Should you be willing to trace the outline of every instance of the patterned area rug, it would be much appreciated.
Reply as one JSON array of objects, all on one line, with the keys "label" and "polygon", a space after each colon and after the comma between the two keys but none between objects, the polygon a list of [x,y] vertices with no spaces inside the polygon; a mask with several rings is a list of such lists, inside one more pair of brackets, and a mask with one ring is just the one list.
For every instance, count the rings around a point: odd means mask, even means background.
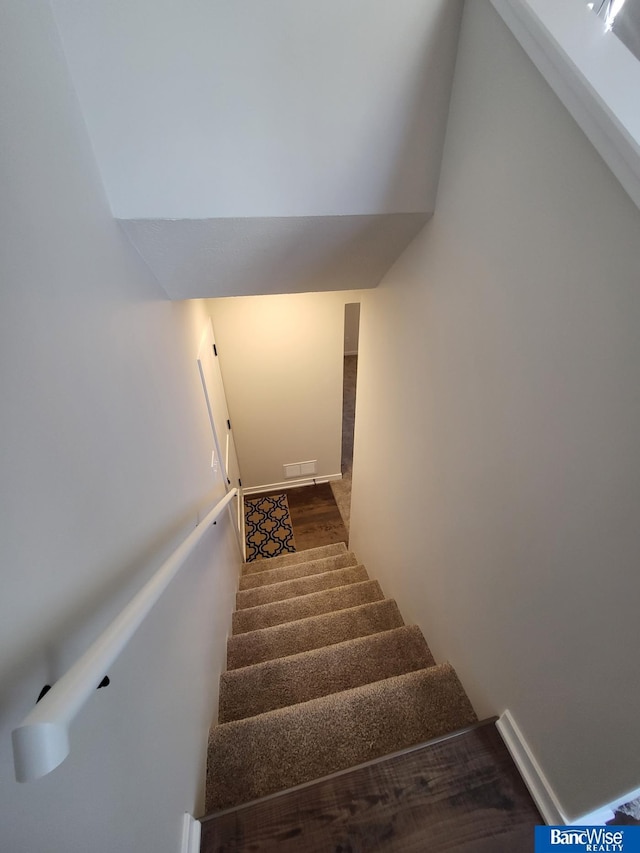
[{"label": "patterned area rug", "polygon": [[296,551],[295,543],[286,494],[255,498],[245,498],[245,512],[247,555],[247,562],[276,556],[282,553]]}]

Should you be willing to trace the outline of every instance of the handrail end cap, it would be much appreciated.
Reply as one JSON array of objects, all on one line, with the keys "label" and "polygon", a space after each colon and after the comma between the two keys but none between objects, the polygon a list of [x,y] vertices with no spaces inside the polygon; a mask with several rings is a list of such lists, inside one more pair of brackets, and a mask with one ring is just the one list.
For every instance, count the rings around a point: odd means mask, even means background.
[{"label": "handrail end cap", "polygon": [[15,772],[17,782],[28,782],[45,776],[61,764],[70,752],[70,747],[68,727],[64,724],[43,722],[22,725],[12,731],[12,738]]}]

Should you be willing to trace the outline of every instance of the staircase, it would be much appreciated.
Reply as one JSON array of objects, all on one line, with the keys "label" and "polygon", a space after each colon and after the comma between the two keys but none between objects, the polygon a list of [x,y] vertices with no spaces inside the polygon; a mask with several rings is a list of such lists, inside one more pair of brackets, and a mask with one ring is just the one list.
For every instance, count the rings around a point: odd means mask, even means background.
[{"label": "staircase", "polygon": [[342,543],[244,564],[233,622],[233,633],[228,642],[228,671],[221,676],[218,725],[212,728],[209,739],[206,813],[227,809],[354,766],[476,723],[476,715],[451,665],[436,664],[418,627],[405,625],[394,600],[386,599],[378,583],[369,579],[366,569]]}]

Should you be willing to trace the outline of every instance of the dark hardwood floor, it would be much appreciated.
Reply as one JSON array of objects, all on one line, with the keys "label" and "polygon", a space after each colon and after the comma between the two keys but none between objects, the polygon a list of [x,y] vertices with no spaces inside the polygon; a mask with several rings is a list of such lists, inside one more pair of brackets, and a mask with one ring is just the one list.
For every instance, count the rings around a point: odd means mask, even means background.
[{"label": "dark hardwood floor", "polygon": [[333,776],[203,820],[201,853],[247,853],[251,851],[278,851],[284,853],[394,853],[454,851],[458,853],[528,853],[534,849],[534,826],[543,822],[498,733],[491,723]]},{"label": "dark hardwood floor", "polygon": [[[310,548],[342,542],[348,545],[348,534],[329,483],[314,485],[288,489],[281,489],[276,492],[269,492],[264,494],[277,494],[286,493],[294,535],[296,550],[300,551]],[[259,497],[251,494],[250,498]]]}]

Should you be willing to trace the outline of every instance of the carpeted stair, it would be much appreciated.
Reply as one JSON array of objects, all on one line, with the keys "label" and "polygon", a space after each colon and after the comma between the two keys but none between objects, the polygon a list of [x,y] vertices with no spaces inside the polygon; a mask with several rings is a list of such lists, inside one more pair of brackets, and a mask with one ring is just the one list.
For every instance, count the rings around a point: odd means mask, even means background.
[{"label": "carpeted stair", "polygon": [[228,671],[221,677],[219,722],[210,732],[207,781],[207,812],[228,808],[361,763],[467,726],[477,718],[451,665],[436,664],[418,627],[405,626],[394,601],[385,598],[377,582],[369,580],[365,569],[342,543],[253,562],[244,566],[228,650]]},{"label": "carpeted stair", "polygon": [[242,591],[294,579],[357,565],[357,560],[354,554],[345,550],[345,552],[322,558],[311,559],[307,562],[296,563],[246,574],[241,577],[239,588]]},{"label": "carpeted stair", "polygon": [[388,599],[383,600],[272,627],[229,637],[227,648],[227,667],[232,669],[329,645],[401,626],[404,624],[395,601]]},{"label": "carpeted stair", "polygon": [[377,581],[364,580],[324,590],[312,592],[292,598],[234,611],[232,619],[232,629],[234,634],[242,633],[302,619],[307,617],[352,607],[362,603],[368,603],[385,598]]},{"label": "carpeted stair", "polygon": [[290,552],[265,560],[260,560],[245,564],[243,568],[243,576],[271,569],[311,562],[324,558],[343,555],[347,553],[346,546],[342,542],[340,543],[322,546],[304,551]]},{"label": "carpeted stair", "polygon": [[300,703],[332,693],[337,682],[344,690],[378,680],[433,666],[435,662],[419,629],[415,625],[398,628],[287,656],[228,671],[221,676],[219,719],[221,723]]},{"label": "carpeted stair", "polygon": [[[361,564],[344,568],[336,569],[272,583],[267,585],[244,590],[237,593],[236,606],[238,610],[307,595],[308,594],[346,585],[369,580],[366,570]],[[284,573],[287,569],[274,570]]]}]

